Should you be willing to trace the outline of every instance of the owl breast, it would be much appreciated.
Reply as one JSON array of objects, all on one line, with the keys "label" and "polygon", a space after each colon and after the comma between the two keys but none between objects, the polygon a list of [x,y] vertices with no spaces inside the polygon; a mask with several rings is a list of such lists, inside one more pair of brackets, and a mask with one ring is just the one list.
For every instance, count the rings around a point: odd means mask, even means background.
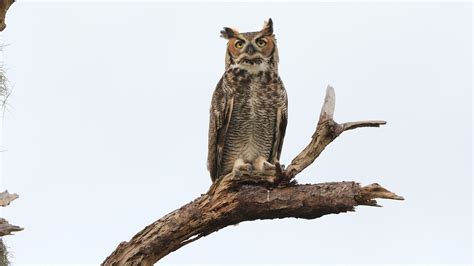
[{"label": "owl breast", "polygon": [[227,85],[233,90],[234,100],[233,108],[231,118],[228,129],[223,154],[223,163],[224,172],[230,172],[236,159],[242,159],[246,162],[253,162],[257,157],[262,156],[268,160],[273,146],[277,115],[277,109],[286,104],[286,94],[278,76],[268,75],[266,77],[258,76],[245,77],[237,80],[235,78]]}]

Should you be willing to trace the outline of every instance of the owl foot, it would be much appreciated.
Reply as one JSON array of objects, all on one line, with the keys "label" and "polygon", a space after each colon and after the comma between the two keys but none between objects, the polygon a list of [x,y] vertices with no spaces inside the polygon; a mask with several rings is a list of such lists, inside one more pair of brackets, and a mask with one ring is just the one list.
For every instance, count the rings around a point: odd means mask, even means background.
[{"label": "owl foot", "polygon": [[236,169],[234,169],[234,175],[239,177],[246,173],[249,175],[253,175],[254,170],[253,166],[249,163],[245,163],[247,164],[242,165]]},{"label": "owl foot", "polygon": [[275,170],[276,169],[275,165],[272,164],[266,161],[264,161],[263,165],[263,169],[264,171],[268,171]]},{"label": "owl foot", "polygon": [[234,164],[233,170],[234,174],[234,176],[242,176],[244,173],[245,172],[252,176],[254,169],[254,167],[249,163],[245,163],[243,160],[239,159]]},{"label": "owl foot", "polygon": [[287,176],[286,172],[285,171],[285,166],[281,164],[278,162],[275,163],[276,171],[276,177],[278,178],[276,184],[277,182],[278,187],[284,187],[290,185],[295,185],[297,184],[296,180],[292,180],[291,177]]},{"label": "owl foot", "polygon": [[260,173],[267,173],[271,171],[275,171],[275,165],[272,164],[265,160],[267,159],[263,158],[265,157],[259,156],[254,162],[253,164],[255,169]]}]

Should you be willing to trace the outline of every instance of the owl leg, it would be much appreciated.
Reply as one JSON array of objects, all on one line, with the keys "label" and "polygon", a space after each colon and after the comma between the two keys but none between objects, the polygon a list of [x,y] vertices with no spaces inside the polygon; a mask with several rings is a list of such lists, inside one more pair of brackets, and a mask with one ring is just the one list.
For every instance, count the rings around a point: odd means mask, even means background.
[{"label": "owl leg", "polygon": [[247,172],[251,175],[253,172],[253,168],[252,164],[248,163],[246,163],[241,157],[234,162],[233,171],[234,175],[236,176],[240,176],[242,175],[242,171],[246,171]]},{"label": "owl leg", "polygon": [[262,172],[262,173],[267,171],[270,170],[276,170],[275,165],[272,164],[267,161],[263,156],[259,156],[253,163],[253,165],[256,171]]}]

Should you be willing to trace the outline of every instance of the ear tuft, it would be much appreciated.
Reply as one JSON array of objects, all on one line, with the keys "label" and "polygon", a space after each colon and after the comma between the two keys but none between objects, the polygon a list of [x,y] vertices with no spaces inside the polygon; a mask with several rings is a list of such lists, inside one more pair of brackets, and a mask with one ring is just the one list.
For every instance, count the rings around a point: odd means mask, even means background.
[{"label": "ear tuft", "polygon": [[223,30],[220,31],[221,35],[219,36],[225,39],[229,39],[234,38],[238,35],[238,31],[227,27],[224,27]]},{"label": "ear tuft", "polygon": [[261,31],[266,35],[272,35],[273,33],[273,22],[271,18],[269,18],[269,20],[265,22],[262,30]]}]

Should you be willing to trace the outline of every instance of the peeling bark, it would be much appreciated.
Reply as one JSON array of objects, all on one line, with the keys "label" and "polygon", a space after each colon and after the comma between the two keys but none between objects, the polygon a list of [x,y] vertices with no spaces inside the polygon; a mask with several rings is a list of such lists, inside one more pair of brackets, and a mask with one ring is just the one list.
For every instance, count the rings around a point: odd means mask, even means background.
[{"label": "peeling bark", "polygon": [[136,234],[130,241],[120,243],[114,252],[104,261],[102,265],[152,265],[168,254],[193,241],[217,231],[227,226],[246,221],[292,217],[308,219],[314,219],[329,214],[336,214],[355,210],[357,205],[379,206],[375,199],[380,198],[396,200],[404,199],[377,184],[361,187],[357,182],[340,182],[304,185],[298,185],[292,179],[312,163],[326,147],[330,143],[344,131],[361,127],[378,127],[386,121],[362,121],[339,124],[333,120],[335,105],[335,95],[333,87],[328,87],[318,123],[311,141],[305,149],[293,159],[291,163],[286,169],[278,164],[276,170],[259,174],[243,172],[240,176],[230,174],[214,182],[207,193],[149,225],[144,229]]}]

